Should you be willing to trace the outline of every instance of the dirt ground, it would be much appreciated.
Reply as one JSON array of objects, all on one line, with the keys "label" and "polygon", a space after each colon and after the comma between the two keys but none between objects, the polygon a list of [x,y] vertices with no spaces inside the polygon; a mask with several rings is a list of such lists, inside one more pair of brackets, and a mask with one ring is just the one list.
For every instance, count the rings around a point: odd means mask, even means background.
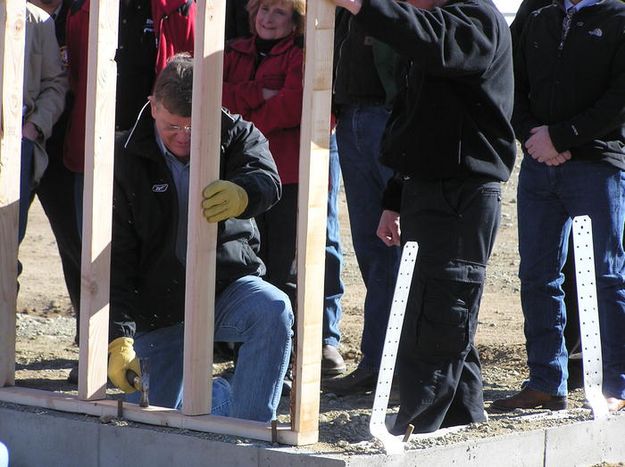
[{"label": "dirt ground", "polygon": [[[17,384],[71,392],[77,389],[65,382],[70,369],[77,359],[77,348],[73,345],[74,323],[71,306],[65,288],[55,242],[38,202],[31,207],[27,236],[21,247],[20,258],[24,265],[18,304]],[[503,203],[502,222],[489,268],[486,288],[481,309],[477,339],[483,363],[486,406],[494,399],[517,390],[527,375],[517,273],[518,262],[516,227],[516,190],[517,168],[510,181],[503,186]],[[343,397],[323,394],[321,399],[320,442],[316,448],[321,452],[337,452],[368,453],[379,452],[380,446],[369,436],[368,425],[373,395]],[[581,408],[584,399],[581,389],[571,393],[572,409],[565,414],[553,414],[548,411],[517,411],[510,415],[493,415],[489,421],[441,437],[411,441],[415,449],[478,437],[491,436],[590,418],[590,411]],[[343,300],[342,340],[340,349],[351,369],[355,367],[360,356],[359,344],[362,327],[362,309],[364,290],[349,237],[349,230],[345,202],[341,198],[342,234],[345,263],[343,275],[347,290]],[[280,421],[288,420],[288,400],[283,398]],[[397,406],[391,403],[389,409],[391,413],[397,410]]]}]

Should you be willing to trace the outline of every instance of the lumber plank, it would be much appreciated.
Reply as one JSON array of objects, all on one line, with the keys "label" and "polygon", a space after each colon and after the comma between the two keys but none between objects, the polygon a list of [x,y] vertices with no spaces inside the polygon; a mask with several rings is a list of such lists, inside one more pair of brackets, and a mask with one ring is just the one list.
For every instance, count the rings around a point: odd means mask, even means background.
[{"label": "lumber plank", "polygon": [[90,10],[87,89],[82,244],[80,340],[79,364],[79,397],[86,400],[100,399],[106,396],[109,307],[113,177],[116,82],[116,63],[114,59],[117,47],[119,2],[91,2]]},{"label": "lumber plank", "polygon": [[295,371],[292,429],[303,438],[315,437],[318,429],[321,349],[322,333],[323,287],[317,286],[324,283],[325,251],[325,231],[327,212],[328,175],[334,21],[335,6],[327,1],[307,1],[305,49],[303,112],[301,127],[299,180],[297,258],[298,277],[297,353]]},{"label": "lumber plank", "polygon": [[[153,406],[146,408],[140,408],[137,404],[123,403],[123,418],[132,421],[154,425],[228,435],[241,438],[251,438],[264,441],[271,441],[271,429],[270,425],[258,422],[218,416],[208,415],[192,417],[186,416],[178,410]],[[118,414],[118,404],[116,400],[84,401],[77,396],[36,389],[17,387],[0,388],[0,401],[4,402],[44,408],[63,412],[78,413],[101,417],[106,416],[115,418]],[[311,442],[305,443],[306,439],[290,430],[289,424],[278,424],[277,441],[282,444],[296,445],[301,444],[311,444]]]},{"label": "lumber plank", "polygon": [[0,137],[0,386],[14,385],[15,373],[16,320],[18,235],[21,135],[22,108],[25,35],[25,4],[23,0],[0,0],[0,93],[1,118]]},{"label": "lumber plank", "polygon": [[191,149],[190,166],[188,232],[186,276],[185,325],[185,342],[183,372],[183,412],[188,415],[210,414],[211,404],[214,327],[214,309],[217,224],[207,224],[201,213],[202,190],[206,185],[219,178],[219,158],[221,143],[221,103],[223,68],[223,46],[225,27],[225,1],[201,0],[197,4],[195,30],[194,70]]}]

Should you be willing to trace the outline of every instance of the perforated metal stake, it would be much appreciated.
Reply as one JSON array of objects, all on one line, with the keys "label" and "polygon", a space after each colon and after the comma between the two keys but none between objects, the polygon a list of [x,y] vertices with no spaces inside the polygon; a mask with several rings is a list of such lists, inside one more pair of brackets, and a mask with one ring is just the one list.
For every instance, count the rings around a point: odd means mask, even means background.
[{"label": "perforated metal stake", "polygon": [[407,242],[403,250],[390,313],[379,371],[370,424],[370,434],[382,442],[387,453],[392,454],[402,453],[404,449],[404,444],[401,436],[395,436],[389,433],[385,423],[388,404],[392,383],[403,322],[418,250],[417,242]]},{"label": "perforated metal stake", "polygon": [[580,326],[584,374],[584,386],[586,398],[592,410],[595,419],[607,416],[608,412],[607,404],[602,392],[602,358],[596,287],[596,277],[594,263],[593,243],[591,219],[587,216],[578,216],[573,219],[573,239]]}]

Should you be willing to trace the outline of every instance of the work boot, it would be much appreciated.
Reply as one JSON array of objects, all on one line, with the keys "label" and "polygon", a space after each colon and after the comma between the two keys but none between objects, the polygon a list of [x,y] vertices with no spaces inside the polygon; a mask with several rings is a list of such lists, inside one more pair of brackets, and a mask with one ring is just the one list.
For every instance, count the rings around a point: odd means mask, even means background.
[{"label": "work boot", "polygon": [[336,346],[326,344],[322,346],[322,351],[321,372],[322,376],[332,376],[344,373],[346,369],[346,365]]},{"label": "work boot", "polygon": [[615,413],[621,411],[625,409],[625,400],[616,398],[614,397],[607,397],[606,400],[609,412]]},{"label": "work boot", "polygon": [[567,396],[554,396],[544,392],[525,387],[521,391],[514,395],[506,398],[493,401],[490,407],[492,411],[505,412],[512,411],[516,409],[536,409],[538,408],[554,410],[563,410],[567,408]]},{"label": "work boot", "polygon": [[324,393],[333,393],[339,396],[361,394],[365,394],[374,390],[376,386],[378,374],[378,370],[372,370],[358,367],[354,371],[343,377],[325,380],[323,386]]}]

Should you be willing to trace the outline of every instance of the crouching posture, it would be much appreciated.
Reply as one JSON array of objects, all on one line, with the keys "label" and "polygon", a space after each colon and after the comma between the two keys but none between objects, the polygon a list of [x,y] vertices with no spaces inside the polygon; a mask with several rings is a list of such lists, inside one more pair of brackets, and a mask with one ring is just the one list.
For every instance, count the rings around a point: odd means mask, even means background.
[{"label": "crouching posture", "polygon": [[[114,384],[127,393],[134,391],[125,379],[129,368],[139,373],[138,358],[150,358],[150,402],[158,406],[180,408],[183,402],[182,390],[185,283],[193,63],[191,56],[183,54],[173,57],[157,79],[149,102],[151,113],[143,111],[132,130],[119,138],[116,145],[111,286],[111,313],[108,376]],[[218,378],[213,383],[212,413],[266,422],[274,419],[289,358],[293,316],[288,296],[262,279],[266,267],[257,256],[259,240],[253,217],[263,213],[279,200],[281,192],[280,180],[265,137],[248,122],[222,111],[220,178],[204,189],[203,212],[207,222],[218,222],[215,316],[215,341],[240,343],[235,375],[229,380]],[[138,400],[136,392],[128,400]],[[204,153],[201,157],[218,157]]]}]

